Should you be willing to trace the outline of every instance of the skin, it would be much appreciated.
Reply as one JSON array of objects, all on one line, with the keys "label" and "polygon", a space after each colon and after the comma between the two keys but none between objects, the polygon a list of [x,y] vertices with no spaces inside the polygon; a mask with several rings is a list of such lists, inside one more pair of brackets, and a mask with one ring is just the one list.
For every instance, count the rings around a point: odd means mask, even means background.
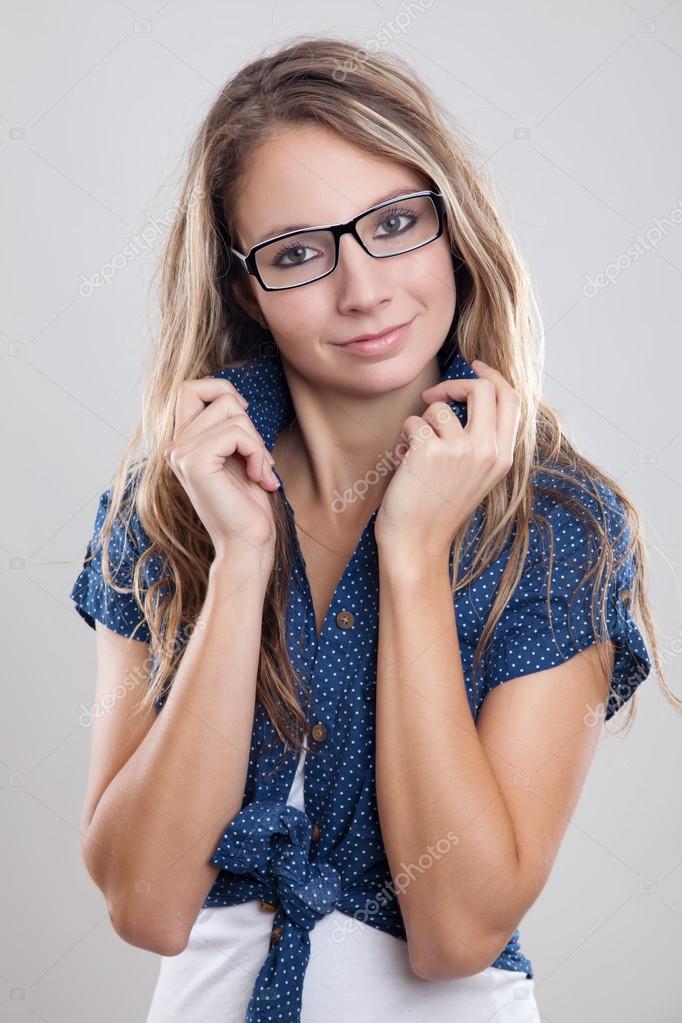
[{"label": "skin", "polygon": [[[376,261],[347,236],[341,240],[340,265],[328,278],[291,292],[266,293],[251,279],[238,285],[246,311],[268,325],[278,345],[298,416],[294,429],[281,432],[274,453],[287,485],[295,476],[303,509],[320,509],[320,534],[326,539],[362,520],[381,502],[376,528],[380,574],[380,629],[377,662],[376,802],[392,877],[435,847],[440,855],[399,894],[412,967],[425,980],[471,975],[490,965],[543,887],[583,786],[596,745],[608,687],[592,647],[556,667],[507,682],[487,694],[475,723],[467,701],[445,552],[458,527],[509,468],[517,429],[518,397],[496,370],[474,364],[479,380],[440,382],[436,356],[454,316],[456,293],[446,237],[412,253]],[[220,557],[221,538],[235,534],[234,507],[243,515],[244,477],[227,478],[222,463],[238,453],[250,464],[249,479],[262,481],[264,503],[276,484],[262,476],[261,442],[230,383],[211,379],[184,382],[176,410],[177,434],[169,458],[216,544],[207,597],[163,714],[130,724],[129,713],[137,694],[130,689],[94,727],[91,778],[83,816],[83,851],[92,876],[105,893],[114,927],[130,943],[171,956],[182,951],[218,870],[207,862],[223,829],[240,805],[248,762],[264,591],[254,552],[256,537]],[[429,183],[401,167],[369,155],[317,127],[291,131],[259,149],[239,200],[237,222],[242,251],[273,232],[286,194],[286,218],[306,225],[339,222],[369,207],[392,187],[420,188]],[[124,677],[145,677],[148,645],[118,636],[98,623],[98,695]],[[366,499],[334,517],[329,496],[375,467],[378,452],[400,447],[407,454],[391,477],[381,477]],[[363,360],[333,346],[360,333],[380,330],[414,317],[404,344],[391,354]],[[442,400],[465,400],[469,406],[467,427],[463,429]]]},{"label": "skin", "polygon": [[[297,480],[301,508],[318,510],[330,531],[335,529],[329,510],[334,496],[375,468],[381,453],[395,450],[404,420],[425,410],[420,391],[441,379],[436,354],[445,340],[455,312],[456,292],[448,239],[446,234],[420,249],[384,260],[370,257],[350,234],[341,237],[338,268],[330,276],[302,287],[278,293],[264,291],[252,276],[239,280],[238,294],[246,312],[269,328],[277,344],[298,417],[292,429],[282,431],[273,450],[276,464],[288,468],[288,477]],[[244,180],[234,220],[240,252],[273,235],[283,222],[305,226],[344,221],[373,205],[396,187],[409,191],[429,187],[429,180],[393,162],[372,156],[320,126],[291,129],[260,147]],[[394,352],[365,359],[336,346],[362,333],[374,333],[412,319],[403,344]],[[337,530],[344,532],[366,519],[379,504],[390,479],[390,474],[371,487],[365,501],[346,505]],[[324,152],[324,174],[320,173],[320,152]]]},{"label": "skin", "polygon": [[[323,511],[335,490],[342,491],[376,465],[377,453],[389,448],[403,455],[395,471],[372,488],[372,508],[382,504],[375,525],[380,571],[380,623],[377,668],[376,789],[383,839],[393,878],[448,835],[451,851],[438,857],[399,894],[413,970],[427,980],[472,976],[492,963],[545,885],[584,783],[596,746],[608,689],[594,645],[555,667],[507,681],[487,694],[475,723],[467,699],[446,557],[455,532],[511,467],[519,419],[519,396],[496,369],[473,362],[478,379],[441,381],[436,356],[454,316],[456,296],[447,236],[415,252],[384,260],[370,258],[348,234],[341,241],[339,267],[331,276],[290,292],[267,293],[251,278],[239,285],[245,310],[269,328],[277,344],[297,412],[296,428],[279,434],[274,458],[296,482],[304,510],[318,509],[319,536],[333,543],[335,524]],[[242,251],[277,232],[282,219],[281,196],[286,195],[286,221],[304,226],[343,221],[378,201],[392,186],[419,189],[429,183],[392,162],[371,156],[322,128],[293,129],[258,150],[240,197],[235,221]],[[415,317],[402,347],[383,356],[363,360],[334,344]],[[464,429],[444,401],[467,401],[467,425]],[[352,504],[341,518],[367,519],[367,501],[358,513]]]}]

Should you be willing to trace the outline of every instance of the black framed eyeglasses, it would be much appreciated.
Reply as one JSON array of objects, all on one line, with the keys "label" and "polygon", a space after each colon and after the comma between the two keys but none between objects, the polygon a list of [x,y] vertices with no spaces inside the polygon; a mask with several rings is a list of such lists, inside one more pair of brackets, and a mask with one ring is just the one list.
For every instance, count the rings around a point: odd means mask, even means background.
[{"label": "black framed eyeglasses", "polygon": [[345,223],[333,225],[325,225],[290,231],[258,243],[245,254],[232,247],[228,250],[237,256],[246,272],[256,277],[262,288],[267,291],[285,290],[302,286],[327,276],[335,270],[338,264],[340,237],[346,233],[352,234],[366,252],[376,258],[386,258],[412,251],[432,242],[442,234],[445,209],[442,193],[432,190],[420,190],[385,201],[364,211]]}]

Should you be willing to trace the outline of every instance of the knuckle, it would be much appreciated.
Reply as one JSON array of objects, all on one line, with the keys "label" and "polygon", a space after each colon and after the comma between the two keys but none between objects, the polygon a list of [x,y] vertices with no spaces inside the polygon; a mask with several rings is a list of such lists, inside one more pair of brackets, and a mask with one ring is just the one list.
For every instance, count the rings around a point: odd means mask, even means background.
[{"label": "knuckle", "polygon": [[230,416],[231,421],[235,422],[239,425],[245,427],[250,427],[254,429],[251,419],[247,412],[242,411],[236,412]]},{"label": "knuckle", "polygon": [[481,462],[486,465],[492,465],[498,460],[498,448],[496,444],[487,444],[480,447],[478,454],[478,456]]},{"label": "knuckle", "polygon": [[470,454],[470,444],[467,438],[462,438],[452,446],[452,457],[455,463],[459,465],[469,460]]},{"label": "knuckle", "polygon": [[192,470],[195,460],[195,452],[192,451],[182,453],[176,460],[176,466],[179,472],[186,478],[190,478],[192,474]]}]

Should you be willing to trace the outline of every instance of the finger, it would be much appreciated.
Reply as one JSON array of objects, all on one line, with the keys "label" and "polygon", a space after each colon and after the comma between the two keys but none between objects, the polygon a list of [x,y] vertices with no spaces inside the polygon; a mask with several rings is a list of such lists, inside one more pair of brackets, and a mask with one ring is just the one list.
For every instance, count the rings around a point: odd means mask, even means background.
[{"label": "finger", "polygon": [[[247,476],[252,480],[264,486],[270,484],[274,490],[277,485],[277,481],[266,457],[266,452],[261,438],[235,420],[220,422],[202,433],[179,443],[175,458],[186,466],[188,461],[195,462],[210,466],[210,471],[216,471],[224,466],[225,459],[231,455],[239,455],[244,459]],[[236,438],[235,442],[229,444],[229,439],[232,435]],[[226,446],[225,437],[229,438]]]},{"label": "finger", "polygon": [[175,411],[175,424],[174,428],[176,437],[204,408],[206,404],[227,393],[235,396],[242,406],[246,407],[248,403],[230,381],[223,378],[205,377],[194,380],[184,381],[179,390]]},{"label": "finger", "polygon": [[478,383],[478,379],[459,378],[455,379],[444,379],[429,387],[422,390],[419,395],[427,402],[437,400],[450,401],[452,400],[461,401],[465,400],[473,387]]},{"label": "finger", "polygon": [[[479,379],[463,379],[443,380],[421,392],[422,398],[432,403],[439,401],[465,401],[467,405],[467,423],[465,430],[478,443],[483,443],[492,435],[497,437],[496,387],[492,380],[481,378]],[[454,433],[454,427],[445,423],[444,428],[450,433]]]},{"label": "finger", "polygon": [[479,446],[481,452],[486,444],[490,444],[492,439],[497,445],[498,441],[497,388],[494,381],[487,379],[482,379],[475,381],[476,386],[473,387],[467,404],[467,424],[465,429],[470,435],[475,446]]},{"label": "finger", "polygon": [[497,390],[497,431],[499,456],[506,462],[512,463],[521,412],[521,396],[498,370],[477,360],[472,364],[481,375],[495,382]]},{"label": "finger", "polygon": [[169,457],[173,465],[183,472],[188,462],[201,462],[212,470],[222,467],[225,458],[237,453],[243,457],[246,463],[246,474],[255,482],[272,483],[275,479],[274,475],[267,465],[264,446],[261,439],[232,421],[223,421],[196,436],[186,439],[181,438],[177,444],[173,446]]},{"label": "finger", "polygon": [[463,428],[458,418],[447,403],[440,401],[431,402],[420,418],[429,423],[435,434],[444,439],[463,432]]},{"label": "finger", "polygon": [[243,429],[251,431],[256,438],[260,439],[269,462],[274,465],[274,460],[265,446],[262,438],[243,406],[233,394],[222,394],[199,412],[182,431],[182,439],[190,438],[219,423],[224,422],[234,417]]}]

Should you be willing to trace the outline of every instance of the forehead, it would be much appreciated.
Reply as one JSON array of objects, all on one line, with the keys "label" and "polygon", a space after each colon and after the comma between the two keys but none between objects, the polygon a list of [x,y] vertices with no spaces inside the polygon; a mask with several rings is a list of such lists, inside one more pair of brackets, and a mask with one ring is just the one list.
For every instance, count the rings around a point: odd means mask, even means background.
[{"label": "forehead", "polygon": [[282,231],[288,226],[302,227],[344,221],[381,200],[383,196],[396,190],[407,191],[428,187],[428,179],[417,171],[390,159],[370,153],[323,126],[302,125],[289,128],[257,148],[245,174],[236,202],[233,219],[238,234],[246,248]]}]

